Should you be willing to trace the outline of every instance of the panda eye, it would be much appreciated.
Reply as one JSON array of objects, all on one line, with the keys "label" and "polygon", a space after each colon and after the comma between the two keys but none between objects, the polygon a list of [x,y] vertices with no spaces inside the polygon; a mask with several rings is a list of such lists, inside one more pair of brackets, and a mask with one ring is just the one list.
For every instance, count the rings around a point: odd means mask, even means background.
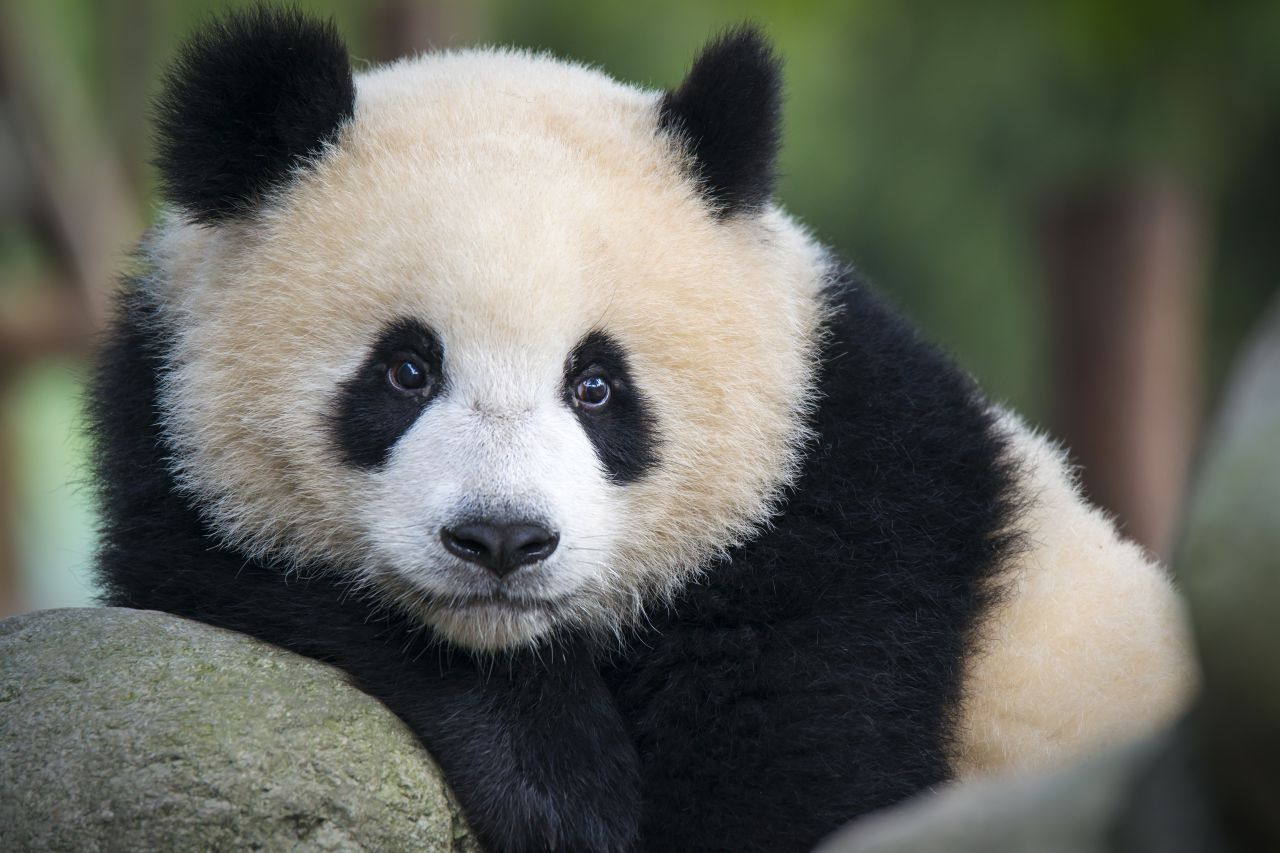
[{"label": "panda eye", "polygon": [[397,391],[409,393],[419,392],[428,386],[429,376],[425,367],[418,360],[411,358],[400,358],[391,362],[387,372],[387,380],[389,385]]},{"label": "panda eye", "polygon": [[590,375],[582,378],[577,382],[574,391],[575,403],[584,409],[591,411],[598,411],[608,405],[612,395],[612,388],[607,378],[601,375]]}]

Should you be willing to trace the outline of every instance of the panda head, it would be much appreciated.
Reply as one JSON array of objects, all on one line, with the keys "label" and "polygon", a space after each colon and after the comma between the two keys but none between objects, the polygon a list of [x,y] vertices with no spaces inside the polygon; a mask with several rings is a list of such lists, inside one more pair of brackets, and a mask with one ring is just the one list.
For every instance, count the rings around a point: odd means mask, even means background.
[{"label": "panda head", "polygon": [[588,68],[518,51],[478,50],[426,54],[352,76],[345,47],[330,25],[259,8],[206,28],[181,53],[159,105],[159,163],[169,209],[147,246],[153,272],[145,286],[157,309],[167,353],[160,375],[161,416],[174,476],[222,542],[256,558],[346,573],[354,586],[411,613],[454,642],[482,650],[529,643],[559,627],[613,631],[759,528],[793,476],[815,395],[814,358],[822,311],[823,252],[770,201],[779,109],[778,66],[758,34],[739,29],[708,45],[681,86],[667,94],[633,89]]}]

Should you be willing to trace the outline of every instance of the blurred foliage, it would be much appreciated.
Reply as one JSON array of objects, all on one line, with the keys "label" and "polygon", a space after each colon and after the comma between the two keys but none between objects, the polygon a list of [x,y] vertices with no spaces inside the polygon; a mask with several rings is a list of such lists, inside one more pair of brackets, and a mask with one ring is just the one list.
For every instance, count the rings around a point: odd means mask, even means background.
[{"label": "blurred foliage", "polygon": [[25,593],[33,603],[67,606],[89,604],[93,590],[90,568],[94,544],[92,495],[85,477],[88,454],[87,440],[80,426],[79,399],[84,382],[81,364],[51,361],[26,372],[18,386],[8,392],[15,396],[6,412],[10,419],[6,433],[15,444],[17,486],[25,499],[19,505],[18,527],[24,534],[19,544],[19,561],[25,568],[28,581]]},{"label": "blurred foliage", "polygon": [[[1189,187],[1203,203],[1213,251],[1207,309],[1208,375],[1215,384],[1238,341],[1280,279],[1274,240],[1280,229],[1280,161],[1280,3],[1245,0],[1221,4],[1198,0],[1047,0],[1042,3],[836,0],[593,3],[580,0],[447,0],[431,3],[436,47],[507,41],[599,65],[619,78],[661,88],[677,84],[696,50],[709,35],[745,19],[756,21],[774,38],[787,63],[787,127],[780,194],[786,206],[863,270],[965,364],[991,392],[1036,417],[1046,411],[1043,302],[1033,238],[1041,204],[1066,187],[1103,180],[1170,181]],[[156,205],[146,125],[146,106],[180,37],[212,12],[241,4],[205,0],[11,0],[7,18],[25,43],[57,57],[54,83],[63,90],[80,87],[87,105],[118,149],[143,221],[151,218]],[[389,4],[356,0],[312,0],[297,5],[335,18],[350,40],[357,67],[382,56],[379,12]],[[7,218],[0,230],[0,300],[44,260],[29,231]]]}]

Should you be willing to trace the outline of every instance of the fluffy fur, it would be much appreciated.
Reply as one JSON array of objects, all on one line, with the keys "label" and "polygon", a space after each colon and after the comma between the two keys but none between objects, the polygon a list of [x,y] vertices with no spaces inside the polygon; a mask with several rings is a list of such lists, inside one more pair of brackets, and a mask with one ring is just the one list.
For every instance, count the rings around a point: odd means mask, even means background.
[{"label": "fluffy fur", "polygon": [[1036,768],[1063,762],[1172,720],[1185,705],[1196,681],[1183,606],[1166,571],[1146,557],[1138,546],[1121,538],[1108,518],[1081,498],[1076,478],[1061,449],[1007,412],[1000,414],[1000,429],[1008,438],[1008,456],[1021,473],[1018,486],[1026,507],[1017,524],[1024,531],[1023,546],[1002,563],[996,582],[1003,590],[1003,603],[986,617],[966,659],[965,694],[952,767],[962,777]]},{"label": "fluffy fur", "polygon": [[[531,54],[493,49],[425,55],[357,75],[353,111],[319,134],[320,148],[273,143],[268,172],[242,162],[231,207],[199,205],[181,183],[207,166],[202,149],[178,144],[192,125],[239,127],[241,71],[187,61],[165,95],[166,185],[177,209],[147,240],[95,379],[92,409],[105,520],[100,576],[110,603],[160,609],[245,632],[336,665],[405,720],[441,764],[479,836],[494,850],[806,850],[842,822],[956,775],[1044,761],[1111,734],[1113,721],[1166,715],[1187,681],[1170,587],[1078,498],[1057,455],[988,405],[968,379],[769,201],[777,131],[777,65],[758,34],[740,31],[712,44],[672,95],[630,89],[586,68]],[[554,556],[498,579],[445,553],[437,531],[476,514],[536,517],[561,537]],[[283,64],[260,78],[278,89],[286,117],[305,76],[321,105],[343,98],[342,77],[255,48],[288,40],[327,45],[326,27],[255,11],[196,41],[233,35],[228,54]],[[574,406],[572,384],[583,368],[609,374],[617,404],[599,417]],[[385,376],[407,352],[440,381],[428,395],[395,397]]]},{"label": "fluffy fur", "polygon": [[345,46],[333,25],[310,21],[297,12],[259,7],[209,25],[186,44],[174,64],[156,111],[159,146],[157,160],[167,195],[195,221],[212,223],[250,214],[265,194],[286,181],[292,168],[318,152],[353,113],[355,94]]},{"label": "fluffy fur", "polygon": [[680,138],[691,159],[691,172],[698,178],[703,194],[721,216],[759,211],[771,198],[775,182],[776,156],[780,139],[781,103],[781,66],[759,32],[746,27],[728,32],[711,43],[698,58],[681,86],[663,96],[659,111],[659,126]]}]

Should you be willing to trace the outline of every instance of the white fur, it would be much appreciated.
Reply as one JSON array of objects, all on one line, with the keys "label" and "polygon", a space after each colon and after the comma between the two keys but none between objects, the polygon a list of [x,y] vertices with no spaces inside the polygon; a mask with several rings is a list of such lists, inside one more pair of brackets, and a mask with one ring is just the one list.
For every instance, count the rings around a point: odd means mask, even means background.
[{"label": "white fur", "polygon": [[1121,538],[1108,517],[1081,498],[1077,481],[1060,448],[1006,412],[1001,425],[1007,431],[1029,505],[1018,525],[1027,532],[1026,547],[1003,567],[998,580],[1006,599],[986,617],[967,662],[964,713],[954,765],[961,777],[1054,765],[1163,725],[1184,708],[1197,679],[1183,605],[1163,567],[1148,559],[1138,546]]},{"label": "white fur", "polygon": [[[616,582],[612,548],[622,514],[620,488],[609,483],[581,426],[560,400],[556,384],[560,371],[553,363],[550,377],[534,376],[527,383],[512,382],[502,395],[478,374],[475,388],[467,381],[465,368],[453,373],[448,396],[433,405],[399,441],[386,468],[374,474],[373,496],[362,514],[369,549],[364,570],[377,579],[393,571],[408,605],[430,612],[432,620],[454,640],[474,647],[495,648],[512,645],[543,633],[559,620],[594,625],[602,614],[590,604],[606,598],[608,588]],[[495,517],[539,522],[559,535],[560,544],[548,560],[527,566],[502,579],[455,558],[443,548],[438,531],[472,517]],[[451,602],[470,596],[497,595],[542,609],[515,615],[499,607],[459,608]],[[551,610],[553,602],[566,602],[567,613]],[[524,378],[514,371],[501,376]]]}]

